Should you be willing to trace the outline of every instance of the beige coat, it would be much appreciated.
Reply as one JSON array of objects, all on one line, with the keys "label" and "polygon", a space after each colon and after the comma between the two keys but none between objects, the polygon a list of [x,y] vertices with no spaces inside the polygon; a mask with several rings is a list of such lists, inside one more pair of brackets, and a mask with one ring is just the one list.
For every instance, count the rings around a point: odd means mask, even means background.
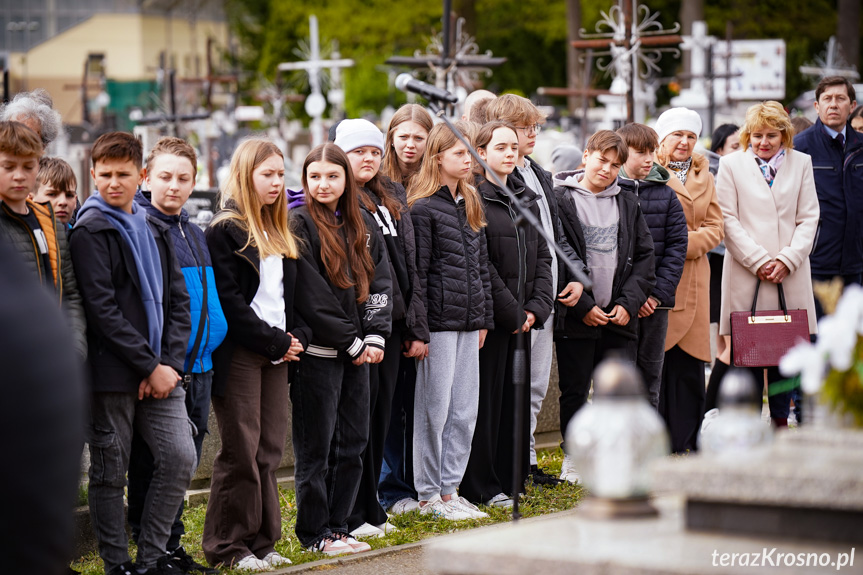
[{"label": "beige coat", "polygon": [[[810,155],[789,149],[775,177],[772,187],[767,184],[750,149],[724,156],[721,160],[717,184],[717,192],[725,220],[727,254],[723,267],[720,335],[730,335],[730,315],[732,311],[750,310],[757,280],[756,272],[762,265],[775,258],[783,262],[791,271],[782,283],[788,309],[807,309],[810,333],[817,332],[809,259],[816,233],[820,213]],[[764,281],[759,292],[758,309],[779,310],[778,290]]]},{"label": "beige coat", "polygon": [[709,161],[698,153],[692,155],[692,164],[684,185],[672,174],[668,184],[675,191],[684,211],[688,229],[688,247],[682,275],[676,291],[674,308],[670,311],[665,350],[669,350],[676,345],[689,355],[706,362],[711,361],[709,320],[709,299],[710,270],[706,254],[723,240],[723,226],[721,210],[717,201],[713,176],[709,171]]}]

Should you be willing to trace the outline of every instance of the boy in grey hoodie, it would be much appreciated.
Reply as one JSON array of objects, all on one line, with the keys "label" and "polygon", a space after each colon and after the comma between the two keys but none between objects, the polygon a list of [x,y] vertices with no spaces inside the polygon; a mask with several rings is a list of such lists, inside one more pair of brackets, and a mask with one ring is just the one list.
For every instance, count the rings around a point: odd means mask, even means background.
[{"label": "boy in grey hoodie", "polygon": [[[566,238],[586,267],[586,271],[593,280],[593,290],[586,290],[573,308],[558,307],[556,317],[555,336],[561,394],[560,401],[561,431],[565,433],[566,426],[587,399],[593,368],[613,351],[618,357],[635,363],[637,354],[637,314],[653,290],[655,281],[653,241],[636,197],[632,194],[620,193],[617,174],[628,156],[628,148],[618,135],[608,130],[601,130],[589,138],[583,157],[585,169],[559,173],[554,180],[554,191],[560,210],[560,218]],[[564,459],[561,478],[573,482],[579,479],[569,456]]]}]

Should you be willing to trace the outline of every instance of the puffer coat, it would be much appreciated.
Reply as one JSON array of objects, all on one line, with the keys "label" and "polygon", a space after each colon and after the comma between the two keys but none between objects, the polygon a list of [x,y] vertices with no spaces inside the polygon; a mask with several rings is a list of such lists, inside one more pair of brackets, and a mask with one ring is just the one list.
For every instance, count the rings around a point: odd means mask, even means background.
[{"label": "puffer coat", "polygon": [[447,187],[443,186],[430,197],[417,200],[411,208],[411,218],[414,226],[417,254],[417,267],[430,331],[473,331],[481,329],[493,329],[493,304],[485,232],[483,227],[477,233],[469,226],[464,202],[455,200]]}]

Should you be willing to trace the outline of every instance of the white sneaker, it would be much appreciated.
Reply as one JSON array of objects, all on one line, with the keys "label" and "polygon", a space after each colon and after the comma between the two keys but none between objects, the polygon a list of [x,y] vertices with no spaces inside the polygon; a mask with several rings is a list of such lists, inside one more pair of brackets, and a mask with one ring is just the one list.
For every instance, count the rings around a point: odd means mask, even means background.
[{"label": "white sneaker", "polygon": [[265,556],[262,560],[267,563],[272,567],[278,567],[284,565],[288,565],[292,563],[291,560],[281,555],[277,551],[272,551]]},{"label": "white sneaker", "polygon": [[384,535],[388,535],[400,531],[398,528],[388,522],[375,526],[382,531]]},{"label": "white sneaker", "polygon": [[316,544],[309,547],[308,550],[314,552],[319,552],[329,556],[334,556],[355,553],[354,549],[345,541],[334,535],[330,535],[324,537]]},{"label": "white sneaker", "polygon": [[273,568],[270,564],[263,560],[259,559],[253,555],[250,555],[243,558],[233,565],[232,569],[242,571],[254,572],[267,571],[272,571]]},{"label": "white sneaker", "polygon": [[570,456],[565,456],[562,465],[562,469],[560,479],[567,481],[570,483],[579,483],[581,480],[580,476],[576,469],[573,461]]},{"label": "white sneaker", "polygon": [[476,506],[463,497],[461,496],[456,497],[447,502],[451,507],[467,513],[473,518],[479,519],[488,517],[488,514],[482,511]]},{"label": "white sneaker", "polygon": [[371,546],[367,543],[358,541],[357,539],[345,533],[336,532],[332,534],[334,537],[339,539],[343,542],[350,546],[354,553],[369,551],[371,550]]},{"label": "white sneaker", "polygon": [[512,508],[514,503],[511,497],[503,493],[499,493],[499,494],[484,502],[484,505],[492,507]]},{"label": "white sneaker", "polygon": [[417,500],[408,497],[400,500],[393,504],[388,510],[391,515],[399,515],[420,509],[419,503]]},{"label": "white sneaker", "polygon": [[361,525],[354,530],[350,532],[351,536],[358,539],[369,537],[382,537],[385,535],[385,531],[366,522]]},{"label": "white sneaker", "polygon": [[420,505],[420,515],[432,515],[439,518],[455,521],[473,518],[469,514],[454,507],[443,501],[439,495],[435,495],[424,505]]}]

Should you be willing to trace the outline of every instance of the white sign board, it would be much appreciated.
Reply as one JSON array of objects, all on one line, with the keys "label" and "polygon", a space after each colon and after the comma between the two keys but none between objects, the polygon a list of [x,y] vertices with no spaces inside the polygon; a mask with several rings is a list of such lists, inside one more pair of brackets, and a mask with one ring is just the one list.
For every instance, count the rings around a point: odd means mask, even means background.
[{"label": "white sign board", "polygon": [[740,74],[731,78],[715,78],[714,83],[714,94],[717,102],[724,102],[728,99],[760,101],[765,100],[781,100],[785,98],[786,45],[784,40],[771,40],[735,40],[731,42],[730,59],[728,57],[728,43],[724,41],[715,42],[713,53],[713,73],[718,76],[726,73]]}]

